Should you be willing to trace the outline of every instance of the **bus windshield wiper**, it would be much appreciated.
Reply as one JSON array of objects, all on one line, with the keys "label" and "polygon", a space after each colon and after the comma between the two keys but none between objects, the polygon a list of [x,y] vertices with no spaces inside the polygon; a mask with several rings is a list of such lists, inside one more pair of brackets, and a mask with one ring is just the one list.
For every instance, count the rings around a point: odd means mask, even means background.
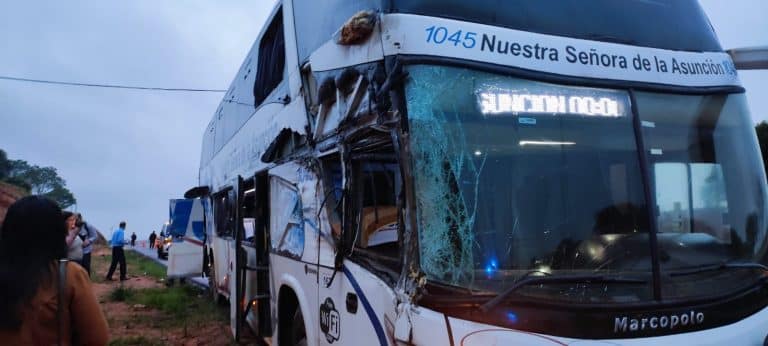
[{"label": "bus windshield wiper", "polygon": [[480,310],[487,312],[505,300],[516,291],[521,288],[528,285],[539,284],[574,283],[621,283],[638,284],[647,283],[647,280],[632,278],[625,278],[600,274],[587,274],[583,275],[542,276],[526,276],[516,281],[509,287],[492,299],[480,306]]},{"label": "bus windshield wiper", "polygon": [[706,272],[717,271],[725,269],[759,269],[768,272],[768,266],[759,263],[753,262],[723,262],[712,265],[708,265],[697,268],[686,270],[677,271],[669,273],[669,276],[673,277],[693,275]]}]

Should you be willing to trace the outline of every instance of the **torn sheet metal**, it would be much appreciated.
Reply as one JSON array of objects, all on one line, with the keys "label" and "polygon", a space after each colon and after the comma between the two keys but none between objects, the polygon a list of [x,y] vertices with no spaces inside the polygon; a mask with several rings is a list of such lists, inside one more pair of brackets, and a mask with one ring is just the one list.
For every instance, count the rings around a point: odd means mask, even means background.
[{"label": "torn sheet metal", "polygon": [[307,124],[307,120],[303,113],[304,105],[302,100],[294,100],[290,105],[270,104],[259,108],[243,126],[227,143],[214,158],[200,169],[200,181],[210,182],[211,191],[217,191],[229,184],[238,176],[251,176],[255,172],[262,170],[270,165],[261,161],[261,157],[280,131],[286,128],[298,133],[304,133]]}]

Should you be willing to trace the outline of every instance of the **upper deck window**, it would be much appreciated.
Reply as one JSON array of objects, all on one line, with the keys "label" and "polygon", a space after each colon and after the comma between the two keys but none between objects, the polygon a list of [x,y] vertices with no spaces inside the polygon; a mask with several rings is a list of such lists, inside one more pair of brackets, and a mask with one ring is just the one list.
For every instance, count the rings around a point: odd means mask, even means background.
[{"label": "upper deck window", "polygon": [[285,63],[285,45],[282,14],[282,8],[275,15],[261,39],[259,46],[258,65],[256,78],[253,91],[254,97],[254,104],[257,108],[281,82],[283,78],[283,74]]}]

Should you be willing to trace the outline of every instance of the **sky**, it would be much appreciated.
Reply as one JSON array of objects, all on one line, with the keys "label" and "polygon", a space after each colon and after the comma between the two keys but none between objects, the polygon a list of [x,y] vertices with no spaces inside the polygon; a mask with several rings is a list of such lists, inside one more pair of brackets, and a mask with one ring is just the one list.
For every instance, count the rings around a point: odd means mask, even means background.
[{"label": "sky", "polygon": [[[724,49],[762,46],[768,48],[768,1],[764,0],[699,0],[708,16]],[[752,118],[754,122],[768,121],[768,84],[768,70],[750,70],[738,72],[743,86],[747,90],[746,94]]]},{"label": "sky", "polygon": [[[84,218],[107,235],[122,219],[127,222],[127,235],[135,231],[143,240],[153,230],[158,230],[168,217],[168,199],[181,197],[186,190],[196,185],[202,134],[223,93],[156,92],[87,88],[0,81],[0,146],[11,159],[24,159],[33,164],[56,167],[77,199],[77,210],[83,213]],[[0,7],[0,75],[38,79],[164,87],[227,89],[271,9],[274,1],[157,1],[151,0],[95,1],[2,1]]]},{"label": "sky", "polygon": [[[158,230],[168,217],[168,199],[181,197],[188,188],[196,186],[202,135],[223,94],[219,93],[188,93],[87,88],[14,82],[0,80],[0,146],[11,159],[23,159],[35,165],[56,167],[79,202],[76,207],[89,222],[107,234],[122,220],[127,221],[127,233],[135,232],[143,240],[153,230]],[[229,1],[165,1],[143,0],[121,1],[29,1],[0,1],[0,75],[36,79],[176,88],[227,89],[258,34],[275,0]],[[768,11],[768,0],[701,0],[724,47],[768,46],[768,22],[763,18]],[[740,74],[755,122],[768,119],[768,71],[745,71]]]}]

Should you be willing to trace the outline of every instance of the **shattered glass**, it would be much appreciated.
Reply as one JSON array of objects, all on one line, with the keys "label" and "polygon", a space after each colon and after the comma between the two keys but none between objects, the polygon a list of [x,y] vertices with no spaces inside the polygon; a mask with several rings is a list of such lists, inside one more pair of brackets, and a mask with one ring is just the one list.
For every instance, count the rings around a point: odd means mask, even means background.
[{"label": "shattered glass", "polygon": [[[410,65],[405,86],[421,271],[432,281],[484,292],[500,292],[528,276],[617,275],[635,280],[633,284],[587,283],[553,283],[520,287],[515,294],[542,299],[591,303],[619,303],[653,301],[651,225],[659,224],[659,232],[655,235],[662,271],[689,270],[734,261],[765,262],[766,244],[764,178],[743,95],[677,95],[636,92],[634,101],[626,90],[551,84],[463,68],[444,66]],[[753,283],[754,272],[728,270],[716,274],[662,279],[662,297],[701,298],[728,291],[736,291]],[[652,176],[651,187],[644,184],[633,123],[640,119]],[[651,201],[644,199],[648,192],[657,198]],[[636,102],[637,115],[633,115],[631,103]]]},{"label": "shattered glass", "polygon": [[[478,181],[486,159],[478,156],[467,146],[466,137],[461,135],[451,136],[445,134],[463,129],[448,124],[458,122],[458,112],[439,111],[435,104],[444,99],[446,90],[456,90],[450,85],[465,83],[461,76],[451,75],[441,68],[426,68],[411,72],[412,82],[408,84],[407,91],[412,138],[411,144],[415,171],[414,179],[418,190],[416,201],[420,232],[419,236],[422,268],[428,275],[441,281],[457,284],[471,282],[473,278],[473,257],[472,252],[473,230],[477,208]],[[470,181],[476,188],[467,194],[465,189],[458,189],[456,181]]]},{"label": "shattered glass", "polygon": [[[429,280],[475,289],[496,291],[530,272],[589,270],[645,269],[649,264],[646,225],[642,224],[643,196],[627,93],[623,91],[554,85],[455,67],[418,65],[407,67],[410,77],[406,87],[421,268]],[[602,239],[605,233],[627,235],[626,246]],[[646,286],[641,286],[630,294],[646,297]]]},{"label": "shattered glass", "polygon": [[301,201],[298,192],[278,178],[273,178],[272,183],[270,187],[272,196],[277,196],[272,201],[271,206],[271,214],[270,223],[272,248],[279,253],[291,257],[300,258],[304,251],[304,226]]}]

